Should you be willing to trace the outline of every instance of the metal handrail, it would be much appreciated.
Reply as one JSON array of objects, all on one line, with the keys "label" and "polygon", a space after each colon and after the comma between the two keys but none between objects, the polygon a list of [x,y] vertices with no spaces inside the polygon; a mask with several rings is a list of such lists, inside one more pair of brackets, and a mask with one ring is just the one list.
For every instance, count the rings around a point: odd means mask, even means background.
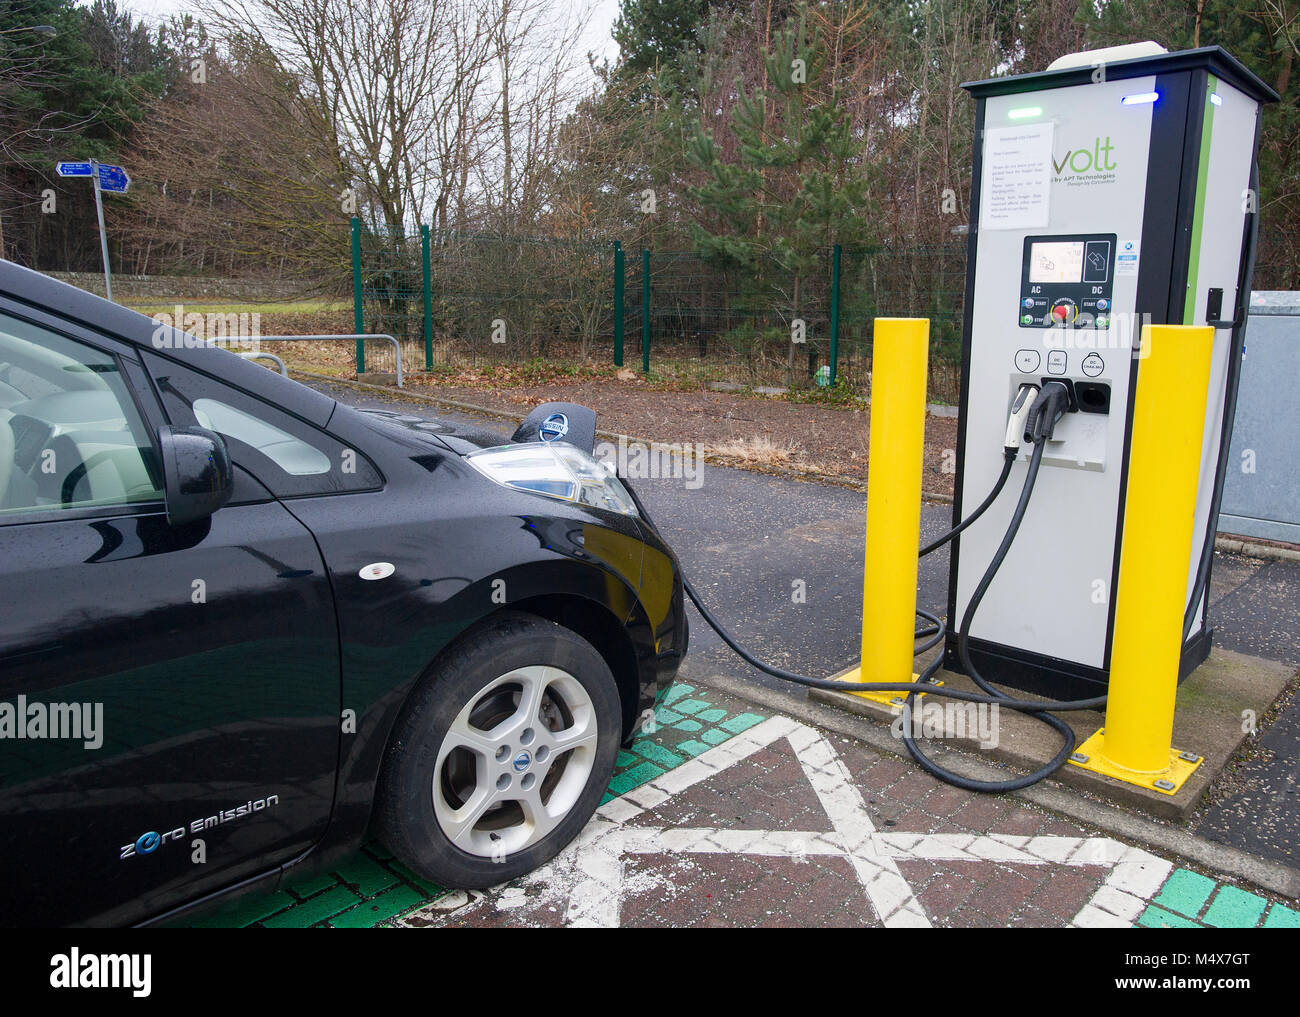
[{"label": "metal handrail", "polygon": [[351,341],[375,339],[383,339],[392,343],[395,351],[396,365],[396,382],[398,387],[403,387],[403,374],[400,344],[394,336],[387,334],[339,334],[335,335],[262,335],[255,338],[261,342],[346,340]]},{"label": "metal handrail", "polygon": [[282,376],[288,377],[288,371],[283,359],[274,354],[267,352],[238,352],[237,355],[244,359],[267,359],[272,361],[277,365]]}]

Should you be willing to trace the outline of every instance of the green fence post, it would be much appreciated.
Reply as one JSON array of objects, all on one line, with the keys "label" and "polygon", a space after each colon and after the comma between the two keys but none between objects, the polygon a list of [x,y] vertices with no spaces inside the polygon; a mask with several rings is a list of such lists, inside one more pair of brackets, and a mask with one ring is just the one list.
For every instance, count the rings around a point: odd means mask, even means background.
[{"label": "green fence post", "polygon": [[[354,307],[354,332],[359,335],[364,333],[364,320],[362,290],[360,221],[358,217],[351,217],[351,242]],[[364,372],[364,343],[359,338],[356,342],[356,370],[359,377]]]},{"label": "green fence post", "polygon": [[624,336],[625,318],[624,313],[625,279],[624,253],[620,242],[616,240],[614,246],[614,363],[616,367],[622,367],[624,363]]},{"label": "green fence post", "polygon": [[423,271],[423,278],[425,370],[432,371],[433,365],[431,287],[430,231],[428,225],[421,225],[421,232]]},{"label": "green fence post", "polygon": [[643,373],[649,375],[650,368],[650,249],[643,249],[642,254],[642,337],[641,341],[643,366]]},{"label": "green fence post", "polygon": [[829,380],[830,386],[834,386],[837,378],[841,266],[841,245],[836,243],[833,248],[830,319]]}]

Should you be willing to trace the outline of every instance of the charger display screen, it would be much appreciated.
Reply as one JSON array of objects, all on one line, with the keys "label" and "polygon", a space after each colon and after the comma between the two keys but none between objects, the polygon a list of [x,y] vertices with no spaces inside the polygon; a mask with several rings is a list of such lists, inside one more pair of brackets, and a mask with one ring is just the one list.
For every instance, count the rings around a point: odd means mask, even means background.
[{"label": "charger display screen", "polygon": [[1079,283],[1083,281],[1083,274],[1085,246],[1083,242],[1039,242],[1031,244],[1029,274],[1029,282],[1034,283]]}]

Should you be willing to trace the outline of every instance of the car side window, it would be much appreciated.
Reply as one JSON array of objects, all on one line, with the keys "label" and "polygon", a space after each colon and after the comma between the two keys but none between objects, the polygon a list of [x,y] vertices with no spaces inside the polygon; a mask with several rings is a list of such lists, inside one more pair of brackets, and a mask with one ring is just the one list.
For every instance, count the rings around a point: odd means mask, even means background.
[{"label": "car side window", "polygon": [[163,501],[162,479],[156,452],[115,356],[9,315],[0,314],[0,523],[12,516],[98,507],[109,508]]},{"label": "car side window", "polygon": [[293,476],[314,476],[328,473],[331,467],[329,457],[316,447],[261,419],[219,400],[205,397],[194,400],[191,408],[198,423],[202,426],[237,439],[268,458],[281,470]]},{"label": "car side window", "polygon": [[146,352],[145,357],[171,423],[182,425],[196,424],[218,432],[225,439],[233,461],[254,476],[278,498],[378,489],[383,480],[365,456],[296,417],[217,379]]}]

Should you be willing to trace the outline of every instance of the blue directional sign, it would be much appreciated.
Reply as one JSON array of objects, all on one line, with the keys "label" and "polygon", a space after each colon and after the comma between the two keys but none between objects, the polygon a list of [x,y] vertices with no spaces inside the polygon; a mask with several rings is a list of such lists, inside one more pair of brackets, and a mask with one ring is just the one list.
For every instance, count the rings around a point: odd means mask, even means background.
[{"label": "blue directional sign", "polygon": [[61,161],[56,164],[56,171],[60,177],[90,177],[97,185],[93,189],[99,229],[101,253],[103,259],[106,294],[109,300],[113,301],[109,254],[105,230],[101,192],[125,194],[128,190],[132,180],[123,167],[114,165],[103,165],[92,159],[83,161]]},{"label": "blue directional sign", "polygon": [[92,164],[88,161],[82,162],[58,162],[55,169],[60,177],[91,177],[93,174]]},{"label": "blue directional sign", "polygon": [[56,172],[62,177],[93,177],[97,167],[100,190],[115,193],[126,193],[132,180],[122,166],[100,164],[90,161],[67,161],[56,163]]},{"label": "blue directional sign", "polygon": [[101,190],[116,193],[126,193],[130,187],[131,179],[122,166],[98,164],[99,183]]}]

